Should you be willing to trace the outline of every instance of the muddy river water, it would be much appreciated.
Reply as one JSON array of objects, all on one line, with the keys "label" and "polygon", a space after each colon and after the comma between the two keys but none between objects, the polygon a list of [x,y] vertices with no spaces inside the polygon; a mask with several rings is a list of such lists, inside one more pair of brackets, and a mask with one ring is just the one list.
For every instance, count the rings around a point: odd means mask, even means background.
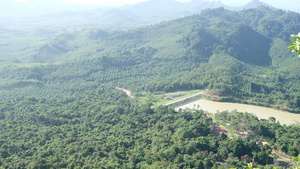
[{"label": "muddy river water", "polygon": [[202,99],[174,108],[177,110],[181,108],[182,109],[188,108],[195,109],[201,109],[208,112],[213,113],[217,113],[218,111],[220,112],[228,110],[229,111],[236,110],[239,112],[246,112],[251,113],[255,115],[260,119],[267,119],[270,117],[275,117],[278,122],[279,120],[280,124],[286,124],[288,124],[286,125],[293,124],[299,122],[300,122],[300,114],[296,114],[284,111],[274,109],[251,105],[241,104],[237,103],[219,102],[203,99]]}]

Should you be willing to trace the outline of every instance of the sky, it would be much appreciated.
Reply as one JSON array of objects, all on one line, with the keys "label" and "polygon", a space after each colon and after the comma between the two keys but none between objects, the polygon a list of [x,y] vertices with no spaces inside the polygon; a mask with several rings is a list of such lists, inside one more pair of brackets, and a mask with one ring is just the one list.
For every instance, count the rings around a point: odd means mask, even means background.
[{"label": "sky", "polygon": [[[134,4],[140,2],[145,1],[147,0],[51,0],[52,1],[57,1],[63,4],[69,4],[73,3],[78,4],[87,4],[104,5],[119,5],[130,4]],[[37,1],[35,2],[40,3],[42,2],[47,0],[13,0],[11,0],[13,1],[24,3],[30,1]],[[12,1],[9,0],[6,1]],[[50,1],[48,0],[46,1]]]},{"label": "sky", "polygon": [[[87,4],[104,4],[102,5],[111,4],[115,5],[118,4],[132,4],[144,1],[147,1],[145,0],[51,0],[54,1],[58,1],[64,3],[68,3]],[[269,4],[276,7],[295,8],[299,8],[300,6],[300,1],[298,0],[259,0],[261,1]],[[233,6],[240,6],[244,5],[250,1],[252,0],[214,0],[216,1],[221,1],[223,4]],[[39,2],[46,1],[44,0],[3,0],[6,1],[15,1],[19,2],[34,1]],[[179,1],[186,2],[191,0],[177,0]],[[214,1],[213,0],[209,0],[212,1]]]},{"label": "sky", "polygon": [[[298,0],[260,0],[260,1],[268,4],[276,8],[290,10],[299,11],[300,7],[300,1]],[[252,0],[220,0],[223,4],[231,6],[242,6],[250,2]]]},{"label": "sky", "polygon": [[[46,4],[44,8],[46,9],[48,5],[49,7],[54,2],[61,2],[59,3],[55,3],[54,8],[64,8],[69,5],[87,7],[87,6],[92,7],[106,7],[119,6],[127,4],[133,4],[144,1],[148,1],[146,0],[1,0],[0,3],[0,9],[7,4],[12,3],[12,2],[16,3],[20,6],[27,4],[30,4],[31,6],[40,5],[38,6],[43,6],[43,4]],[[260,1],[268,4],[276,8],[277,8],[299,12],[300,12],[300,0],[260,0]],[[209,0],[212,1],[219,1],[226,5],[236,7],[242,6],[246,4],[252,0]],[[191,0],[189,0],[179,0],[177,1],[187,2]],[[57,4],[62,4],[60,5],[65,7],[63,7],[57,6]]]}]

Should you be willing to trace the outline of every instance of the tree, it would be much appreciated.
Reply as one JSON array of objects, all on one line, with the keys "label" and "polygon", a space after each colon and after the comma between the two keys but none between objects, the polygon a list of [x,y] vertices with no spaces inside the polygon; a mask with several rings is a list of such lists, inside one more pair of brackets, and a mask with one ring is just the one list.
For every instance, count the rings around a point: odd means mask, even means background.
[{"label": "tree", "polygon": [[289,48],[292,52],[296,52],[298,55],[299,58],[300,56],[300,33],[299,31],[298,35],[294,34],[290,36],[297,39],[295,40],[290,41],[292,42],[288,42],[292,44],[290,45]]},{"label": "tree", "polygon": [[247,167],[244,168],[251,169],[256,169],[258,168],[254,168],[252,163],[248,163]]},{"label": "tree", "polygon": [[297,156],[299,157],[294,157],[293,160],[295,163],[293,166],[290,167],[293,169],[300,169],[300,155]]},{"label": "tree", "polygon": [[273,123],[275,123],[276,122],[276,118],[274,117],[269,117],[269,121]]}]

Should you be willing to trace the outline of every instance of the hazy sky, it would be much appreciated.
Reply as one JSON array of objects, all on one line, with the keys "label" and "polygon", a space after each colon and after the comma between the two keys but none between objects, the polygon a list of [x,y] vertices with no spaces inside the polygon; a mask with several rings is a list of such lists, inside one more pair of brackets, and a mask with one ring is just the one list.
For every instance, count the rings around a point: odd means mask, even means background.
[{"label": "hazy sky", "polygon": [[[70,3],[83,4],[92,4],[101,5],[101,4],[105,5],[110,4],[114,5],[121,4],[134,4],[140,2],[145,1],[147,0],[50,0],[53,1],[57,1],[66,4]],[[33,1],[40,2],[47,1],[51,1],[49,0],[13,0],[14,1],[20,2],[22,3],[30,1],[32,2]],[[11,1],[11,0],[7,0],[7,1]]]},{"label": "hazy sky", "polygon": [[[94,7],[105,6],[111,6],[129,4],[133,4],[139,2],[146,1],[148,0],[1,0],[0,5],[4,3],[15,1],[20,2],[20,4],[27,4],[28,2],[33,3],[40,4],[40,6],[44,2],[52,2],[57,1],[63,3],[64,5],[71,4],[75,4],[90,5],[92,4],[96,6]],[[300,0],[259,0],[277,8],[283,9],[296,11],[300,12]],[[224,4],[230,6],[242,6],[246,4],[252,0],[214,0],[216,1],[220,1]],[[191,0],[177,0],[179,1],[186,2]],[[214,1],[212,0],[211,0],[209,1]]]},{"label": "hazy sky", "polygon": [[[274,7],[282,9],[297,10],[299,11],[300,7],[300,1],[298,0],[260,0],[260,1],[268,4]],[[246,4],[252,0],[220,0],[223,4],[231,6],[241,6]]]},{"label": "hazy sky", "polygon": [[[82,4],[86,3],[91,4],[132,4],[139,2],[146,1],[148,0],[51,0],[54,1],[58,1],[64,3],[77,3]],[[282,6],[286,7],[290,7],[295,6],[300,7],[300,1],[298,0],[259,0],[261,1],[278,7]],[[243,5],[251,1],[252,0],[209,0],[212,1],[220,1],[226,5],[237,6]],[[34,1],[41,2],[46,0],[12,0],[15,1],[19,2]],[[177,1],[187,2],[191,0],[189,0],[179,0]],[[6,1],[13,1],[11,0],[3,0]]]}]

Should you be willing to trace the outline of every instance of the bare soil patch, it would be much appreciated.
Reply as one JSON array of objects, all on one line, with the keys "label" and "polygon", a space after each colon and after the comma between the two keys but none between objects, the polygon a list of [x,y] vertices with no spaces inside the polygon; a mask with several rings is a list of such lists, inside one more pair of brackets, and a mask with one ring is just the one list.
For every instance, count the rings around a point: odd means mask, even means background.
[{"label": "bare soil patch", "polygon": [[214,128],[213,131],[214,136],[218,136],[217,137],[221,135],[223,133],[229,137],[229,134],[227,129],[226,129],[222,126],[216,125],[218,124],[213,123]]},{"label": "bare soil patch", "polygon": [[129,97],[133,98],[133,97],[130,90],[124,89],[125,88],[116,87],[116,89],[124,91]]}]

